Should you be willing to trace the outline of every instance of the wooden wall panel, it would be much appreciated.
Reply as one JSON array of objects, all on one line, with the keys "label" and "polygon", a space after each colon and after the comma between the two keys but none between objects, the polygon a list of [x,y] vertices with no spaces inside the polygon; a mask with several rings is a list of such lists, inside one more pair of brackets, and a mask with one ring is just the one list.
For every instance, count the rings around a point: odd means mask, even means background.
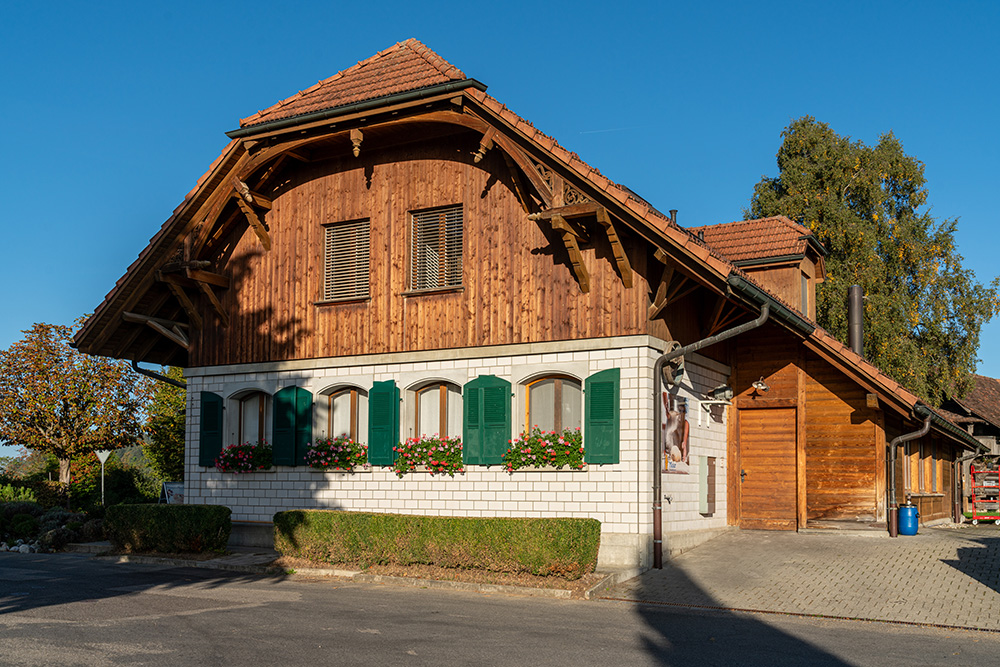
[{"label": "wooden wall panel", "polygon": [[[358,159],[349,154],[307,164],[290,160],[275,192],[266,192],[275,202],[266,219],[274,248],[265,253],[253,232],[241,222],[228,240],[234,251],[225,266],[217,268],[231,277],[233,287],[223,296],[233,324],[227,329],[205,326],[192,357],[192,366],[273,361],[651,333],[646,316],[650,292],[646,274],[648,246],[626,229],[618,229],[635,272],[633,289],[626,289],[618,275],[609,243],[595,219],[588,223],[593,239],[581,249],[591,280],[591,292],[583,294],[570,268],[567,250],[547,222],[530,222],[515,195],[510,174],[499,150],[491,151],[479,165],[472,163],[469,134],[389,149],[364,151]],[[410,210],[462,203],[464,216],[463,289],[456,291],[408,296],[408,223]],[[319,305],[323,278],[323,224],[362,218],[370,219],[371,295],[367,301]],[[690,317],[690,303],[675,307],[655,327],[657,335],[684,328]]]},{"label": "wooden wall panel", "polygon": [[807,519],[860,519],[874,521],[877,515],[876,482],[877,459],[876,450],[876,411],[867,407],[864,390],[840,372],[821,359],[809,356],[806,360],[806,441]]}]

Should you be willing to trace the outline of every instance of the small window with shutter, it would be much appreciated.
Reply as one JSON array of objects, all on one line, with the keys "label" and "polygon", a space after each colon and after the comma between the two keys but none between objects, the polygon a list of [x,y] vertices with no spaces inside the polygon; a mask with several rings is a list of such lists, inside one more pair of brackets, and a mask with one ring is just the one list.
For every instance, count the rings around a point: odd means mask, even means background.
[{"label": "small window with shutter", "polygon": [[368,219],[329,224],[324,227],[324,247],[325,257],[322,301],[330,301],[364,299],[369,297],[370,233],[370,224]]},{"label": "small window with shutter", "polygon": [[456,205],[411,213],[410,289],[415,291],[440,289],[461,286],[462,280],[463,213],[461,205]]}]

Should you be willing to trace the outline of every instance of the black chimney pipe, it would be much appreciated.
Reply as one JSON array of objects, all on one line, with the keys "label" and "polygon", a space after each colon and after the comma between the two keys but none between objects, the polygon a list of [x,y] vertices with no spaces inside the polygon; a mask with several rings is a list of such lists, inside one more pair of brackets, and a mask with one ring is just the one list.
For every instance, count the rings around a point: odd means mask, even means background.
[{"label": "black chimney pipe", "polygon": [[852,351],[864,358],[863,343],[863,293],[860,285],[850,285],[848,295],[848,313],[849,335],[849,345]]}]

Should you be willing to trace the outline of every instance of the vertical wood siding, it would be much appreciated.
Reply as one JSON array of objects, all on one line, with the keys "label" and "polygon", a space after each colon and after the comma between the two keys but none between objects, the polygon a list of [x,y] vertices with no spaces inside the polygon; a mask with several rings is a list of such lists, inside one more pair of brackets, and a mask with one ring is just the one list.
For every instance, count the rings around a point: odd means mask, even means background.
[{"label": "vertical wood siding", "polygon": [[[649,301],[646,245],[626,230],[621,236],[636,275],[633,289],[624,289],[607,239],[592,222],[593,242],[583,246],[584,261],[591,277],[591,292],[583,295],[571,271],[565,247],[546,222],[530,222],[514,195],[509,173],[497,150],[476,166],[462,140],[453,138],[303,165],[293,162],[266,218],[274,248],[265,254],[252,231],[242,226],[231,237],[232,256],[223,271],[231,276],[233,285],[224,295],[224,304],[231,314],[231,327],[205,326],[192,357],[194,366],[286,360],[649,333],[646,311]],[[463,290],[404,296],[407,289],[409,211],[450,204],[462,204],[464,221]],[[371,284],[368,301],[316,305],[323,293],[323,224],[362,218],[370,219]],[[692,318],[673,311],[667,318],[680,322]],[[670,327],[659,324],[656,333],[669,333]]]}]

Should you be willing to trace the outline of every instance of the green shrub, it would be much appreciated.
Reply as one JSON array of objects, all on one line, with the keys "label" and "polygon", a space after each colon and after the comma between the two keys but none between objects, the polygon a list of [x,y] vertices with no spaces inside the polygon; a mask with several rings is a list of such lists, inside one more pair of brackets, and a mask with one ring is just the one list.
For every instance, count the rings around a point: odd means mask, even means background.
[{"label": "green shrub", "polygon": [[9,521],[9,532],[13,538],[26,540],[35,538],[38,534],[39,524],[38,519],[30,514],[16,514]]},{"label": "green shrub", "polygon": [[144,552],[151,551],[169,553],[219,551],[225,550],[231,530],[231,511],[228,507],[212,505],[151,505],[115,505],[107,508],[104,524],[105,534],[115,549],[124,552]]},{"label": "green shrub", "polygon": [[76,537],[74,532],[66,528],[57,528],[46,531],[43,531],[39,539],[41,546],[46,549],[59,550],[63,548],[69,543],[73,541]]},{"label": "green shrub", "polygon": [[0,502],[16,502],[20,501],[37,502],[36,496],[31,488],[16,486],[8,484],[0,485]]},{"label": "green shrub", "polygon": [[12,502],[0,504],[0,510],[8,520],[19,514],[28,514],[34,517],[39,517],[43,515],[45,511],[41,505],[35,502],[25,501]]},{"label": "green shrub", "polygon": [[600,538],[600,522],[593,519],[538,519],[439,517],[318,510],[296,510],[277,513],[274,517],[274,540],[276,550],[284,555],[331,563],[355,563],[365,566],[376,564],[428,564],[445,567],[563,576],[573,580],[595,569]]}]

